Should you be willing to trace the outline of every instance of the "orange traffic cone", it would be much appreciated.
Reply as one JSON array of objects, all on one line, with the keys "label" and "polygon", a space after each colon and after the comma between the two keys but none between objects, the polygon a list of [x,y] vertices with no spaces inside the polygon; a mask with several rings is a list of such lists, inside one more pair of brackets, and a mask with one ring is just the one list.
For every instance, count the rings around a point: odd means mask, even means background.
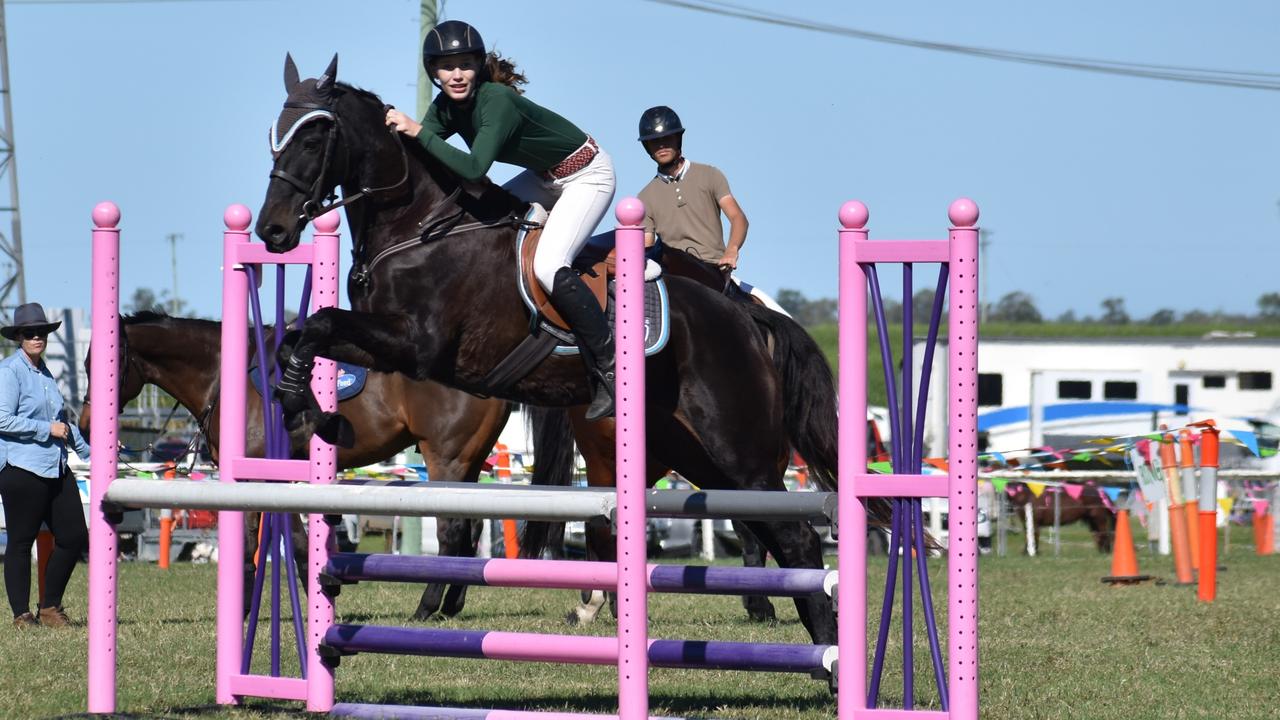
[{"label": "orange traffic cone", "polygon": [[1150,575],[1140,575],[1136,558],[1128,510],[1122,509],[1117,512],[1115,537],[1114,539],[1111,575],[1103,578],[1102,582],[1109,584],[1135,584],[1152,579]]}]

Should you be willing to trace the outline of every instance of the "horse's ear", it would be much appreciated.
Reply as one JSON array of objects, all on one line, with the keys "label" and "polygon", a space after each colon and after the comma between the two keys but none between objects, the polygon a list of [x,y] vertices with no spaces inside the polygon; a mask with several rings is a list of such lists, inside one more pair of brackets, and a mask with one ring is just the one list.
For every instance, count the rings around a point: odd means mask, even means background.
[{"label": "horse's ear", "polygon": [[330,90],[336,79],[338,63],[338,55],[335,53],[328,67],[322,75],[316,80],[316,90],[324,92]]},{"label": "horse's ear", "polygon": [[291,56],[288,52],[286,55],[284,70],[284,81],[286,93],[291,92],[296,85],[300,82],[299,72]]}]

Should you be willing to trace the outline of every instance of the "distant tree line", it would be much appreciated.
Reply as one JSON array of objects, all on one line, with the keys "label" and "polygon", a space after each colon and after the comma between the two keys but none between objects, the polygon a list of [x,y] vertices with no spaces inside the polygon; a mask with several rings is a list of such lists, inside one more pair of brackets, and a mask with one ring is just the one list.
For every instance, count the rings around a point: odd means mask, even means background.
[{"label": "distant tree line", "polygon": [[[1145,318],[1134,318],[1125,307],[1125,298],[1109,296],[1101,301],[1098,315],[1077,316],[1075,310],[1067,310],[1052,320],[1058,323],[1084,323],[1110,325],[1144,324],[1151,325],[1170,325],[1176,323],[1201,323],[1218,322],[1243,324],[1280,321],[1280,292],[1262,294],[1256,301],[1258,311],[1255,315],[1194,310],[1180,313],[1170,308],[1161,308]],[[781,289],[775,298],[802,326],[809,327],[837,322],[837,300],[829,298],[810,300],[799,290]],[[1014,290],[987,307],[986,320],[990,322],[1015,323],[1042,323],[1046,321],[1030,293]],[[931,316],[935,293],[933,289],[922,289],[912,296],[912,311],[915,322],[927,323]],[[904,306],[896,299],[886,298],[884,304],[886,319],[891,322],[901,322]]]}]

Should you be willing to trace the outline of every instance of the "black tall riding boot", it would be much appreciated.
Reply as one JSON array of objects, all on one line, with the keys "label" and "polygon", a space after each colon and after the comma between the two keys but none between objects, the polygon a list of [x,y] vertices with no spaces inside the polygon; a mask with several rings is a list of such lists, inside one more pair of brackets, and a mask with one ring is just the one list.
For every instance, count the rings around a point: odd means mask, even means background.
[{"label": "black tall riding boot", "polygon": [[569,324],[578,341],[578,346],[586,364],[593,389],[593,398],[586,414],[587,420],[594,420],[614,415],[614,392],[615,348],[613,338],[606,317],[597,300],[575,271],[566,267],[558,270],[555,276],[550,299],[552,305]]}]

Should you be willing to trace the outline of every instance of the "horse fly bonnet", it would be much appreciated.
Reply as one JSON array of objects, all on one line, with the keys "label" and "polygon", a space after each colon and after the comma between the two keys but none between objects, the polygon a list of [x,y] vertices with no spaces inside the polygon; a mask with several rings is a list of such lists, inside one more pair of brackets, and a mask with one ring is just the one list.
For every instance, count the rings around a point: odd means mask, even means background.
[{"label": "horse fly bonnet", "polygon": [[287,98],[280,114],[271,126],[269,138],[273,155],[278,158],[300,127],[319,119],[335,120],[332,108],[332,92],[337,70],[337,56],[335,55],[325,72],[318,78],[300,81],[298,71],[291,56],[286,55],[284,76]]}]

